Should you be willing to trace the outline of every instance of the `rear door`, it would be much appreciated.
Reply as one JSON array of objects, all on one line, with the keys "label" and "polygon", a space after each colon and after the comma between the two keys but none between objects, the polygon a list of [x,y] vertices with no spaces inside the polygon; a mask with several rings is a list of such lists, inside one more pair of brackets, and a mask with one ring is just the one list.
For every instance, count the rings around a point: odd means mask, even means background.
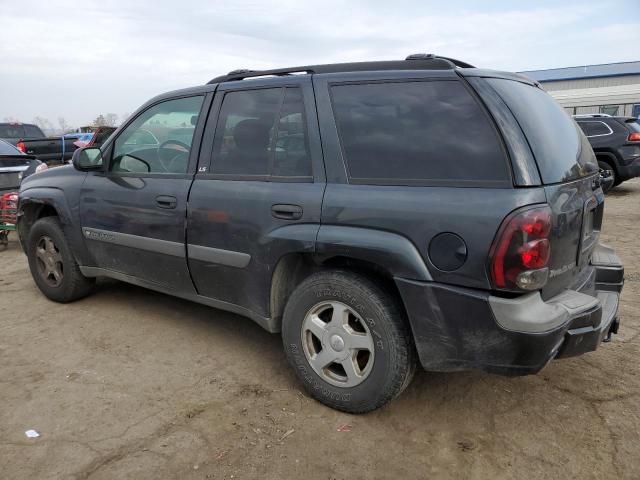
[{"label": "rear door", "polygon": [[551,236],[550,277],[542,296],[552,296],[567,288],[579,289],[587,282],[592,271],[587,268],[601,229],[604,204],[604,196],[598,182],[598,167],[592,148],[582,131],[568,114],[543,90],[527,83],[501,78],[490,78],[486,80],[507,105],[515,117],[526,137],[536,162],[549,204],[553,213],[553,228]]},{"label": "rear door", "polygon": [[289,76],[284,78],[258,79],[224,83],[218,87],[205,132],[198,171],[189,198],[188,231],[187,235],[189,267],[198,292],[202,296],[239,307],[244,313],[252,313],[262,318],[269,317],[270,287],[273,273],[278,261],[290,252],[313,252],[320,221],[321,206],[325,183],[312,87],[309,76]]},{"label": "rear door", "polygon": [[[194,294],[193,287],[186,263],[185,224],[188,194],[193,178],[204,119],[200,112],[206,111],[209,98],[203,93],[162,100],[150,106],[131,121],[102,153],[109,159],[106,172],[89,172],[82,189],[80,208],[81,225],[86,244],[95,261],[95,266],[125,275],[131,280],[142,280],[160,288],[169,289],[176,294]],[[185,134],[184,128],[190,129],[190,135]]]}]

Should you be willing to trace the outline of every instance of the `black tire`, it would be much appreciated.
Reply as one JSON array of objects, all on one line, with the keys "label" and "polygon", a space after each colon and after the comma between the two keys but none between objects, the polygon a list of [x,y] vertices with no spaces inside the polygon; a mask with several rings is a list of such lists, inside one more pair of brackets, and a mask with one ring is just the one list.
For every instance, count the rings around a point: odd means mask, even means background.
[{"label": "black tire", "polygon": [[611,186],[607,189],[602,191],[606,192],[612,188],[618,186],[622,182],[616,172],[614,167],[608,162],[602,160],[598,160],[598,164],[601,169],[611,173],[613,178],[613,182]]},{"label": "black tire", "polygon": [[[307,391],[316,399],[328,406],[349,413],[365,413],[381,407],[399,395],[410,383],[416,368],[416,351],[403,309],[398,299],[384,290],[376,283],[365,276],[348,271],[333,270],[315,273],[302,282],[291,295],[285,308],[282,327],[283,343],[288,360]],[[368,374],[358,385],[347,387],[332,385],[316,372],[308,360],[302,337],[304,319],[311,310],[324,302],[336,301],[345,305],[364,320],[373,340],[373,362]]]},{"label": "black tire", "polygon": [[[84,297],[90,293],[95,283],[95,279],[83,276],[75,259],[69,247],[69,243],[66,238],[58,218],[53,216],[42,218],[36,221],[29,232],[27,244],[27,253],[31,274],[37,286],[46,297],[56,302],[67,303]],[[37,257],[38,244],[48,237],[54,244],[61,266],[62,275],[58,285],[54,285],[46,279],[42,269],[43,264]]]}]

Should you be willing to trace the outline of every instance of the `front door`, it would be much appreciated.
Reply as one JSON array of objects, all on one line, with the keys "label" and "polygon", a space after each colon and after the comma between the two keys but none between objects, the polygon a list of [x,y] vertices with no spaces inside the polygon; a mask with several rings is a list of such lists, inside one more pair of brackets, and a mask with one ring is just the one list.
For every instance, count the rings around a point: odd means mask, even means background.
[{"label": "front door", "polygon": [[309,77],[289,76],[281,79],[251,80],[221,84],[217,89],[201,150],[199,169],[190,194],[187,239],[190,270],[199,295],[240,307],[239,311],[263,318],[269,317],[270,288],[276,264],[290,253],[313,252],[320,223],[321,204],[325,185],[324,171],[312,88]]},{"label": "front door", "polygon": [[105,172],[90,172],[83,186],[80,202],[80,216],[84,239],[97,267],[121,274],[129,280],[143,280],[160,288],[169,289],[177,294],[189,294],[194,292],[186,262],[185,235],[185,220],[188,192],[193,179],[200,135],[198,128],[201,110],[206,103],[204,94],[160,101],[141,112],[103,151],[108,160]]}]

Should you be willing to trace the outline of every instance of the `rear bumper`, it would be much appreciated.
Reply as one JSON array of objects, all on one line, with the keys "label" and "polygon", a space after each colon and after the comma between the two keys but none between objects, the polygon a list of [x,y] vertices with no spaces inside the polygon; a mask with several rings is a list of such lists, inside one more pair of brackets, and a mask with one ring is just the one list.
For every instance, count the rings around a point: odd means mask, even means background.
[{"label": "rear bumper", "polygon": [[623,282],[623,266],[610,248],[599,246],[593,256],[591,277],[580,292],[569,290],[544,302],[537,292],[510,299],[493,296],[487,292],[432,283],[395,279],[407,310],[420,360],[425,369],[435,371],[448,371],[478,369],[509,375],[535,374],[553,359],[578,355],[594,350],[618,328],[618,304]]},{"label": "rear bumper", "polygon": [[617,170],[618,175],[622,180],[626,180],[640,176],[640,158],[635,157],[632,161],[632,163],[625,165],[618,165]]}]

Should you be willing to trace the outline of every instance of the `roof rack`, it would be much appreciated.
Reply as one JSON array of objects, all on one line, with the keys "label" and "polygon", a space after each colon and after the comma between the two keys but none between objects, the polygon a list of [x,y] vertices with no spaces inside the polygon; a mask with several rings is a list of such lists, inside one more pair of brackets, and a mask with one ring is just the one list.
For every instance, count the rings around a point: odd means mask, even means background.
[{"label": "roof rack", "polygon": [[293,74],[312,74],[384,70],[446,70],[460,68],[476,68],[467,63],[447,57],[443,57],[432,54],[413,54],[400,61],[382,61],[362,62],[342,63],[304,66],[265,70],[252,70],[244,69],[234,70],[225,75],[216,77],[207,83],[211,84],[267,76],[285,76]]},{"label": "roof rack", "polygon": [[573,118],[590,118],[607,117],[611,117],[611,115],[602,113],[595,113],[591,114],[577,114],[573,115],[572,114]]}]

